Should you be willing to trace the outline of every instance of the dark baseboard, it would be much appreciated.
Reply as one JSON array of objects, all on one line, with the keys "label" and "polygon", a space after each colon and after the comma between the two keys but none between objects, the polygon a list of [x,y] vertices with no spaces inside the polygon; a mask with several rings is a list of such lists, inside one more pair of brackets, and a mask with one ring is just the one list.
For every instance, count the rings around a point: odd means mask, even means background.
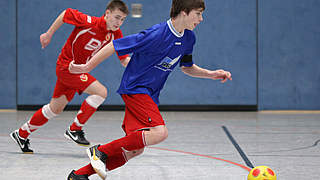
[{"label": "dark baseboard", "polygon": [[[160,111],[256,111],[258,110],[257,105],[160,105],[159,107]],[[98,108],[99,111],[121,111],[125,110],[124,105],[103,105]],[[32,111],[37,110],[43,106],[44,105],[18,105],[16,110],[21,110]],[[80,109],[80,105],[67,105],[65,109],[65,111],[73,111],[78,110]]]}]

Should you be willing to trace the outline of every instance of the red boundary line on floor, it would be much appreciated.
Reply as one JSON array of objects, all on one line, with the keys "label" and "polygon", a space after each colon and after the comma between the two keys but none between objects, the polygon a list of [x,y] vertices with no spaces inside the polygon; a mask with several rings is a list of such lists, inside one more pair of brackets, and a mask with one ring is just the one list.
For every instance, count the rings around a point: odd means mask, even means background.
[{"label": "red boundary line on floor", "polygon": [[156,147],[147,147],[153,149],[154,149],[167,151],[180,153],[192,155],[197,156],[213,159],[226,162],[240,167],[248,171],[249,173],[251,169],[251,168],[245,166],[228,160],[224,159],[211,156],[207,155],[200,154],[189,152],[178,150],[164,148]]}]

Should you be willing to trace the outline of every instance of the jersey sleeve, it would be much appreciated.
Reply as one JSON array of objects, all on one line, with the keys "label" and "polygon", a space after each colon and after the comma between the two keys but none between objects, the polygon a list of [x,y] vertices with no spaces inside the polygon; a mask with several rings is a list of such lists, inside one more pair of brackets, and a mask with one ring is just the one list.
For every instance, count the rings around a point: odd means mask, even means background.
[{"label": "jersey sleeve", "polygon": [[[123,37],[122,31],[119,29],[116,31],[115,30],[114,37],[115,41],[117,39],[119,39]],[[120,61],[121,60],[125,59],[130,55],[127,54],[121,55],[120,56],[116,50],[117,55]]]},{"label": "jersey sleeve", "polygon": [[130,53],[137,52],[143,52],[147,53],[148,51],[152,51],[152,49],[156,49],[158,40],[156,34],[158,34],[153,32],[155,31],[146,30],[142,31],[142,32],[124,37],[113,41],[114,47],[119,56]]},{"label": "jersey sleeve", "polygon": [[181,60],[180,62],[180,66],[190,67],[194,64],[192,58],[193,47],[194,47],[196,40],[194,33],[192,31],[190,31],[189,30],[190,34],[187,39],[187,42],[190,42],[186,48],[184,55]]},{"label": "jersey sleeve", "polygon": [[80,12],[79,11],[74,9],[68,8],[65,13],[65,14],[63,18],[63,22],[66,23],[74,25],[78,27],[82,27],[89,26],[87,27],[91,26],[97,22],[97,20],[96,18],[85,14]]}]

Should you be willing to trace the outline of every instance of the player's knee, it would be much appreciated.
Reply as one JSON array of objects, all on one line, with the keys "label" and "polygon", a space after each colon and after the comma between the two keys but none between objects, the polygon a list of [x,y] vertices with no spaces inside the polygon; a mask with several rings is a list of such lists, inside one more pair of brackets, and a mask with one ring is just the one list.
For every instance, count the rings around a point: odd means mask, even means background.
[{"label": "player's knee", "polygon": [[164,127],[157,129],[156,133],[155,134],[156,138],[157,136],[156,141],[156,143],[159,143],[165,140],[166,138],[167,140],[168,135],[168,131],[166,127],[164,125]]},{"label": "player's knee", "polygon": [[104,102],[105,98],[99,95],[91,95],[86,98],[86,102],[91,106],[97,109],[100,105]]},{"label": "player's knee", "polygon": [[168,129],[165,127],[164,127],[161,133],[162,142],[163,141],[166,139],[167,139],[168,135]]},{"label": "player's knee", "polygon": [[56,109],[52,109],[52,112],[58,115],[64,110],[61,108],[54,108]]},{"label": "player's knee", "polygon": [[63,95],[58,98],[52,98],[49,104],[51,106],[47,106],[50,107],[50,111],[54,112],[53,113],[58,115],[59,114],[63,111],[68,102],[67,97],[64,95]]},{"label": "player's knee", "polygon": [[42,108],[42,114],[48,119],[50,119],[56,116],[60,113],[62,112],[62,109],[59,113],[59,111],[54,111],[50,104],[46,104],[48,105],[44,105]]},{"label": "player's knee", "polygon": [[145,136],[146,144],[147,146],[152,145],[158,144],[159,143],[165,140],[168,136],[168,131],[166,127],[164,126],[159,126],[161,127],[152,128],[148,131],[145,131]]},{"label": "player's knee", "polygon": [[47,107],[50,111],[57,115],[60,114],[64,109],[66,107],[59,104],[51,103],[48,105],[51,105]]}]

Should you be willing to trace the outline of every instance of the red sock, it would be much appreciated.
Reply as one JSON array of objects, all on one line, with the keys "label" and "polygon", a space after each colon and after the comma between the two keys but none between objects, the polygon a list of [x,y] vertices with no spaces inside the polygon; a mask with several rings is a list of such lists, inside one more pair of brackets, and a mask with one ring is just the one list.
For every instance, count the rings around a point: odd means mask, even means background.
[{"label": "red sock", "polygon": [[123,166],[127,161],[124,154],[118,154],[107,158],[106,163],[106,168],[110,171],[119,167]]},{"label": "red sock", "polygon": [[87,175],[89,176],[96,173],[93,168],[90,162],[89,164],[81,168],[76,171],[75,170],[75,174],[80,175]]},{"label": "red sock", "polygon": [[131,151],[143,148],[145,147],[145,142],[144,138],[143,131],[138,131],[117,140],[115,140],[107,144],[99,146],[98,149],[99,150],[105,153],[110,157],[120,154],[122,154],[123,150],[123,149],[127,151]]},{"label": "red sock", "polygon": [[83,125],[84,125],[93,114],[95,111],[96,113],[96,108],[93,107],[88,104],[85,99],[85,101],[82,104],[80,109],[74,121],[70,127],[70,130],[73,131],[77,130],[81,130]]},{"label": "red sock", "polygon": [[35,112],[29,121],[24,124],[20,129],[19,127],[19,136],[25,139],[28,138],[28,137],[31,133],[32,132],[36,130],[41,126],[48,122],[48,119],[44,116],[42,112],[42,108],[39,109],[39,110]]}]

